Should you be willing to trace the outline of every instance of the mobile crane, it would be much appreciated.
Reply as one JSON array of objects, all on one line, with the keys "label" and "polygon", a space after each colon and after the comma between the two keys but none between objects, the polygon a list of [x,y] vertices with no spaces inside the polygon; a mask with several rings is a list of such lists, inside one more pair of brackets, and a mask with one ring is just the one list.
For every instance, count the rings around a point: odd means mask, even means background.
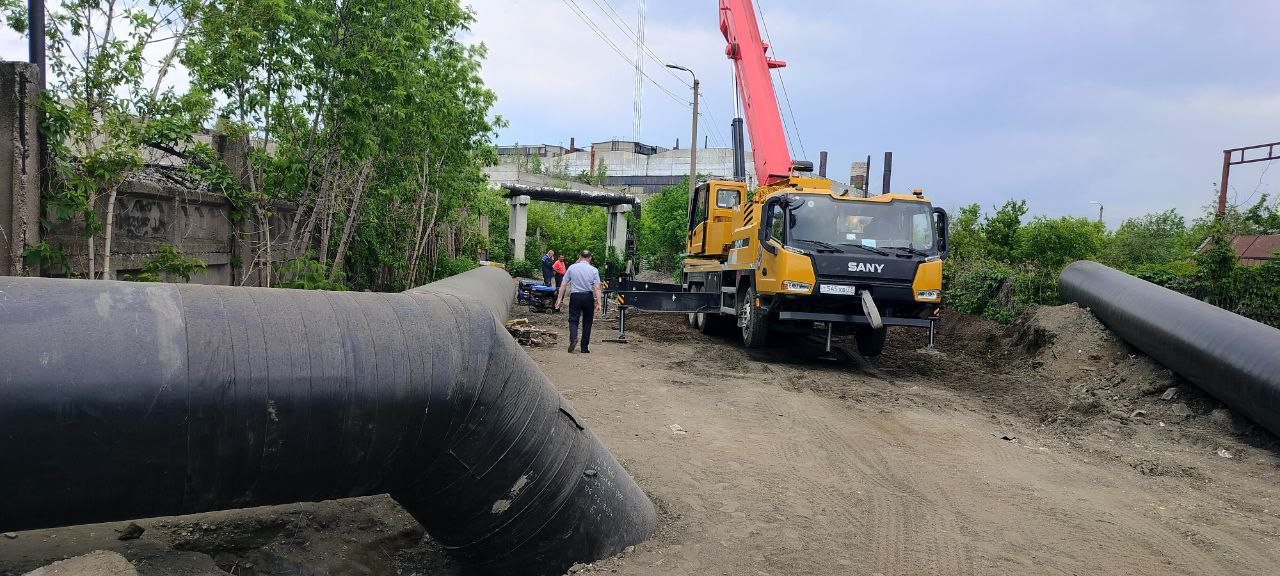
[{"label": "mobile crane", "polygon": [[751,142],[758,184],[752,191],[742,179],[699,182],[690,200],[682,285],[671,292],[632,290],[640,286],[620,286],[620,301],[626,306],[666,312],[686,312],[691,326],[705,332],[736,326],[747,348],[765,347],[770,332],[807,334],[824,330],[829,354],[833,334],[853,334],[859,353],[870,358],[881,353],[889,325],[928,329],[931,344],[942,295],[942,260],[947,252],[947,213],[933,206],[920,192],[859,198],[833,189],[831,181],[802,175],[813,170],[810,162],[792,162],[769,69],[785,67],[785,63],[768,57],[769,46],[762,41],[751,0],[719,0],[719,25],[727,43],[725,53],[735,67],[736,84]]}]

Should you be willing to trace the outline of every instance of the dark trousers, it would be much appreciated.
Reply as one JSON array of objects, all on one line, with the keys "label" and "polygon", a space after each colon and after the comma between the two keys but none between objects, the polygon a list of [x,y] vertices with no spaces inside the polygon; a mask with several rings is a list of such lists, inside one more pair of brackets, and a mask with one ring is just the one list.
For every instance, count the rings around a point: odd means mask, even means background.
[{"label": "dark trousers", "polygon": [[582,329],[581,350],[588,350],[594,314],[594,296],[592,292],[582,292],[580,293],[571,293],[569,305],[569,334],[570,342],[578,342],[578,324],[580,316],[582,321]]},{"label": "dark trousers", "polygon": [[552,279],[554,275],[551,269],[547,268],[542,271],[544,281],[544,285],[553,286]]}]

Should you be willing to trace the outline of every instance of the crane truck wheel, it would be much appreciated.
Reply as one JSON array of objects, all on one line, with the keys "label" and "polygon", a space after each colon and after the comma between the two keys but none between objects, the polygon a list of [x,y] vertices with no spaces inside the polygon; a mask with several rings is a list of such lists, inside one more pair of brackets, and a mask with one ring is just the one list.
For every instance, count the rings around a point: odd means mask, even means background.
[{"label": "crane truck wheel", "polygon": [[[688,327],[701,331],[702,330],[701,325],[703,318],[701,314],[695,312],[687,313]],[[701,284],[689,284],[689,292],[701,292]]]},{"label": "crane truck wheel", "polygon": [[714,335],[720,332],[720,328],[722,324],[722,319],[717,313],[696,313],[699,332],[705,335]]},{"label": "crane truck wheel", "polygon": [[869,358],[880,355],[884,347],[887,334],[887,328],[883,327],[878,329],[874,329],[868,326],[860,326],[856,328],[854,335],[858,353],[864,357]]},{"label": "crane truck wheel", "polygon": [[762,348],[766,343],[768,328],[768,322],[755,305],[756,297],[756,292],[753,287],[747,287],[739,304],[738,322],[741,328],[743,343],[747,348]]}]

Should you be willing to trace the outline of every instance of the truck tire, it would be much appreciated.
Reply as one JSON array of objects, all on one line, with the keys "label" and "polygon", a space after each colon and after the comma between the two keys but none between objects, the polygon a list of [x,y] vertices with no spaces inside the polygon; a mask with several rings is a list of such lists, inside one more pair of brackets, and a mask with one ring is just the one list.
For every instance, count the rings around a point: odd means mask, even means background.
[{"label": "truck tire", "polygon": [[709,313],[701,312],[695,314],[698,331],[705,335],[715,335],[720,333],[720,329],[723,324],[723,319],[718,313],[712,312]]},{"label": "truck tire", "polygon": [[739,306],[738,323],[741,328],[743,343],[745,347],[752,349],[760,348],[765,346],[768,333],[768,322],[755,305],[756,293],[753,287],[748,287],[744,294]]},{"label": "truck tire", "polygon": [[[697,313],[688,313],[687,315],[688,327],[701,331],[701,323],[702,317]],[[701,284],[690,284],[687,291],[695,293],[701,291]]]},{"label": "truck tire", "polygon": [[885,344],[887,333],[887,328],[874,329],[867,326],[858,326],[855,331],[855,341],[859,354],[867,358],[875,357],[881,354]]}]

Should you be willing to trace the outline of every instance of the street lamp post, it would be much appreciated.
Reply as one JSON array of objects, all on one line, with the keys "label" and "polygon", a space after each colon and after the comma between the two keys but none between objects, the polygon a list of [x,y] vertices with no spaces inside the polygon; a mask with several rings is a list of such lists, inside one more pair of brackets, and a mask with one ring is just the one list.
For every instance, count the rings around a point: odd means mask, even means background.
[{"label": "street lamp post", "polygon": [[696,162],[698,134],[699,85],[699,81],[693,71],[681,66],[673,64],[666,64],[668,68],[684,71],[689,73],[693,78],[692,90],[693,92],[693,99],[692,108],[693,112],[692,121],[692,136],[690,148],[690,161],[689,190],[690,204],[694,199],[697,180],[697,166]]},{"label": "street lamp post", "polygon": [[1098,222],[1103,222],[1103,218],[1104,206],[1101,202],[1095,201],[1090,201],[1090,204],[1096,204],[1098,207]]}]

